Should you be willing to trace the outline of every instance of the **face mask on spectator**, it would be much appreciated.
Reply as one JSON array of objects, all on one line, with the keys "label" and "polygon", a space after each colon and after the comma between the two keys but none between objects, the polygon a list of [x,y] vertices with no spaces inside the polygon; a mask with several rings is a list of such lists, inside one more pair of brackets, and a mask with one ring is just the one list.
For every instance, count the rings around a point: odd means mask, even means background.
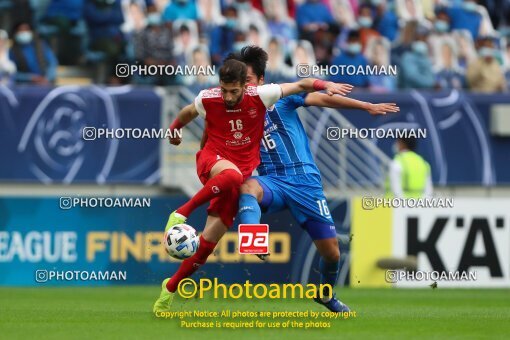
[{"label": "face mask on spectator", "polygon": [[237,24],[237,19],[231,18],[227,18],[226,21],[226,26],[231,29],[235,28]]},{"label": "face mask on spectator", "polygon": [[422,41],[414,41],[411,46],[413,51],[420,54],[426,54],[428,51],[428,47],[426,43]]},{"label": "face mask on spectator", "polygon": [[17,33],[15,36],[15,40],[20,44],[28,44],[32,42],[33,37],[33,33],[29,31],[24,31]]},{"label": "face mask on spectator", "polygon": [[151,13],[147,15],[147,24],[150,25],[156,26],[161,24],[162,20],[160,14],[158,13]]},{"label": "face mask on spectator", "polygon": [[251,6],[252,5],[248,2],[240,2],[235,4],[236,8],[240,11],[246,11],[250,10]]},{"label": "face mask on spectator", "polygon": [[479,52],[478,52],[480,56],[485,58],[486,57],[494,57],[496,53],[495,49],[487,47],[483,47],[481,48],[480,48]]},{"label": "face mask on spectator", "polygon": [[447,21],[441,20],[436,20],[434,24],[436,31],[441,32],[447,32],[449,29],[449,24]]},{"label": "face mask on spectator", "polygon": [[346,48],[346,51],[351,54],[357,54],[361,52],[362,48],[362,47],[360,43],[349,43]]},{"label": "face mask on spectator", "polygon": [[466,2],[467,1],[463,2],[463,7],[466,11],[475,12],[477,11],[477,4],[474,2],[470,2],[472,1]]},{"label": "face mask on spectator", "polygon": [[373,22],[372,18],[364,16],[360,17],[359,16],[358,22],[361,27],[365,28],[369,28],[371,27]]},{"label": "face mask on spectator", "polygon": [[232,47],[235,52],[237,52],[241,51],[241,49],[245,46],[246,46],[247,43],[243,41],[237,41],[239,42],[234,42],[233,47]]}]

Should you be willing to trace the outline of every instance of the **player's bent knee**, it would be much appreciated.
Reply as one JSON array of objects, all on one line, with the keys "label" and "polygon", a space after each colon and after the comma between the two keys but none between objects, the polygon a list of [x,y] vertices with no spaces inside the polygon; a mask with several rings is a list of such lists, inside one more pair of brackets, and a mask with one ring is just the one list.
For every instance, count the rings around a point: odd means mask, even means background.
[{"label": "player's bent knee", "polygon": [[227,186],[226,188],[229,189],[238,188],[242,185],[243,181],[243,177],[242,174],[237,171],[233,169],[226,169],[221,172],[221,174],[228,178],[226,182]]},{"label": "player's bent knee", "polygon": [[339,261],[340,259],[340,253],[337,249],[336,253],[335,251],[329,252],[323,256],[322,256],[325,261],[331,263],[335,263]]},{"label": "player's bent knee", "polygon": [[340,250],[337,242],[317,242],[317,246],[320,254],[324,261],[331,263],[339,262],[340,258]]},{"label": "player's bent knee", "polygon": [[249,194],[253,196],[258,198],[262,193],[262,189],[258,182],[253,179],[249,179],[243,183],[240,190],[241,194]]}]

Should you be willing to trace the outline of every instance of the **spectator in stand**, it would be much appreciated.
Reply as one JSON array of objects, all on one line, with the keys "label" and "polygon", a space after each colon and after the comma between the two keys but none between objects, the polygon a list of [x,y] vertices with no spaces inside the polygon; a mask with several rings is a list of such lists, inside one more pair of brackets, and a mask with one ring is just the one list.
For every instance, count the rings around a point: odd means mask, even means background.
[{"label": "spectator in stand", "polygon": [[374,25],[373,16],[374,10],[369,4],[364,4],[360,6],[358,19],[358,23],[359,29],[360,39],[362,46],[362,50],[364,51],[367,45],[367,43],[370,39],[375,38],[380,36],[379,32],[373,29],[373,23]]},{"label": "spectator in stand", "polygon": [[248,45],[265,46],[267,45],[268,37],[260,33],[258,27],[254,25],[250,25],[249,29],[247,33],[246,42],[247,40]]},{"label": "spectator in stand", "polygon": [[[135,32],[133,36],[135,57],[137,61],[144,65],[174,65],[175,63],[173,56],[173,36],[170,28],[163,24],[161,15],[157,10],[155,6],[150,6],[148,10],[146,21],[146,27],[139,32]],[[159,85],[168,85],[174,83],[174,78],[169,76],[159,75],[153,76],[135,76],[135,82],[144,84]]]},{"label": "spectator in stand", "polygon": [[456,46],[453,38],[446,36],[441,38],[437,45],[438,46],[435,59],[437,64],[434,67],[436,75],[436,83],[438,88],[443,89],[461,89],[465,87],[465,78],[461,69],[458,64],[458,60]]},{"label": "spectator in stand", "polygon": [[173,0],[168,4],[163,13],[163,18],[164,22],[170,22],[174,21],[178,19],[187,20],[197,20],[198,18],[197,8],[194,0]]},{"label": "spectator in stand", "polygon": [[175,47],[173,53],[176,60],[177,64],[183,66],[187,65],[193,50],[198,46],[198,32],[197,23],[192,20],[177,20],[172,24],[173,29],[173,33],[175,37],[174,42]]},{"label": "spectator in stand", "polygon": [[80,25],[83,13],[84,0],[52,0],[48,7],[45,15],[42,21],[44,25],[48,25],[56,28],[57,32],[58,41],[56,49],[59,62],[62,65],[73,65],[77,64],[82,54],[81,48],[83,35],[86,33]]},{"label": "spectator in stand", "polygon": [[[372,39],[368,42],[366,52],[365,54],[370,65],[375,65],[379,67],[386,67],[387,70],[390,63],[390,43],[388,39],[384,37],[377,37]],[[383,74],[379,75],[369,75],[369,87],[372,92],[390,92],[396,90],[397,81],[396,76],[386,75]]]},{"label": "spectator in stand", "polygon": [[298,67],[299,64],[315,65],[317,63],[315,58],[314,49],[312,45],[309,41],[305,40],[298,40],[300,41],[295,41],[290,44],[289,51],[290,51],[289,56],[290,61],[295,74],[299,70]]},{"label": "spectator in stand", "polygon": [[429,89],[434,87],[435,83],[435,76],[433,72],[432,62],[429,56],[429,47],[427,43],[427,34],[426,29],[422,28],[417,31],[416,40],[411,45],[411,49],[403,53],[400,63],[400,88],[410,88]]},{"label": "spectator in stand", "polygon": [[209,40],[209,32],[214,29],[217,25],[221,24],[225,20],[221,13],[220,0],[197,0],[197,9],[201,27],[200,31],[201,31],[207,40]]},{"label": "spectator in stand", "polygon": [[[345,68],[350,65],[354,66],[357,71],[361,65],[365,71],[368,62],[362,53],[362,47],[359,32],[355,30],[349,32],[346,46],[342,53],[333,59],[332,64],[341,66]],[[348,75],[345,71],[342,75],[340,71],[338,74],[330,76],[331,81],[342,83],[348,83],[356,87],[369,87],[369,77],[364,73],[357,73],[354,75]]]},{"label": "spectator in stand", "polygon": [[464,73],[467,68],[467,65],[477,57],[476,52],[471,34],[466,30],[460,30],[452,33],[456,43],[458,54],[458,60],[459,66],[463,71]]},{"label": "spectator in stand", "polygon": [[315,33],[320,30],[327,31],[336,26],[334,19],[327,6],[319,0],[307,0],[297,8],[296,19],[301,39],[305,39],[313,42]]},{"label": "spectator in stand", "polygon": [[277,0],[271,1],[266,10],[268,20],[268,24],[269,32],[271,36],[275,36],[281,38],[286,43],[297,38],[297,34],[295,25],[293,21],[289,18],[287,14],[287,10],[285,6],[285,0]]},{"label": "spectator in stand", "polygon": [[455,6],[449,9],[449,15],[451,19],[451,29],[455,30],[464,29],[468,30],[470,32],[473,39],[477,39],[480,31],[482,20],[482,16],[478,10],[478,5],[476,0],[464,0],[461,6]]},{"label": "spectator in stand", "polygon": [[129,0],[129,3],[124,0],[122,3],[124,22],[121,29],[125,34],[127,36],[127,40],[131,39],[132,41],[131,35],[135,32],[139,32],[145,27],[146,23],[146,14],[150,8],[155,6],[151,0]]},{"label": "spectator in stand", "polygon": [[507,86],[502,66],[501,66],[496,58],[498,51],[495,47],[493,38],[489,37],[482,37],[477,42],[478,58],[469,64],[467,69],[466,76],[469,87],[472,91],[479,92],[489,93],[506,91]]},{"label": "spectator in stand", "polygon": [[330,0],[331,11],[333,16],[336,22],[342,27],[354,27],[356,24],[356,20],[355,15],[358,11],[358,0]]},{"label": "spectator in stand", "polygon": [[[267,15],[268,13],[266,9],[270,6],[273,1],[274,0],[251,0],[252,6],[256,9]],[[292,19],[295,17],[295,13],[296,5],[297,1],[293,0],[284,0],[285,3],[287,16]],[[353,0],[356,1],[358,0]]]},{"label": "spectator in stand", "polygon": [[[200,90],[208,87],[217,86],[218,79],[214,75],[210,75],[204,74],[200,71],[198,75],[193,75],[185,76],[181,77],[180,82],[181,83],[186,86],[193,86]],[[197,66],[197,70],[202,70],[206,71],[211,65],[209,53],[207,46],[203,45],[199,45],[194,48],[190,56],[188,56],[187,65]]]},{"label": "spectator in stand", "polygon": [[442,8],[442,9],[437,10],[435,19],[433,25],[434,32],[433,36],[440,36],[448,34],[450,31],[450,18],[448,14],[448,12],[446,8]]},{"label": "spectator in stand", "polygon": [[115,65],[123,60],[125,51],[124,52],[125,43],[124,36],[121,30],[121,26],[124,22],[123,13],[121,6],[121,0],[86,0],[84,11],[84,15],[88,28],[90,40],[90,50],[104,53],[105,57],[106,68],[109,72],[106,76],[111,83],[117,83],[118,79],[114,77],[113,70],[115,69]]},{"label": "spectator in stand", "polygon": [[54,82],[56,77],[56,70],[58,63],[56,58],[50,47],[42,40],[35,35],[30,24],[25,21],[14,26],[13,31],[14,43],[9,53],[9,58],[15,63],[17,70],[15,80],[19,83],[28,83],[40,85],[48,85]]},{"label": "spectator in stand", "polygon": [[292,70],[285,62],[284,42],[280,41],[278,37],[273,37],[270,41],[267,48],[268,55],[268,59],[265,77],[265,83],[277,83],[289,81],[295,77],[296,71],[292,72]]},{"label": "spectator in stand", "polygon": [[236,0],[231,4],[237,9],[238,25],[237,29],[244,32],[248,31],[250,26],[255,26],[258,30],[262,36],[267,36],[267,24],[265,16],[258,10],[252,7],[250,0]]},{"label": "spectator in stand", "polygon": [[16,67],[14,63],[9,59],[9,44],[8,35],[6,31],[0,29],[0,85],[10,85],[14,79],[14,75],[16,71]]},{"label": "spectator in stand", "polygon": [[236,29],[238,22],[237,11],[235,7],[227,7],[224,11],[225,22],[222,25],[218,26],[211,31],[210,42],[209,48],[211,53],[211,57],[213,65],[219,66],[224,58],[232,51],[236,36]]},{"label": "spectator in stand", "polygon": [[371,4],[376,7],[376,14],[374,22],[374,26],[377,31],[383,36],[390,40],[390,42],[395,41],[398,36],[399,32],[399,28],[398,19],[394,12],[388,9],[386,2],[386,0],[371,0]]}]

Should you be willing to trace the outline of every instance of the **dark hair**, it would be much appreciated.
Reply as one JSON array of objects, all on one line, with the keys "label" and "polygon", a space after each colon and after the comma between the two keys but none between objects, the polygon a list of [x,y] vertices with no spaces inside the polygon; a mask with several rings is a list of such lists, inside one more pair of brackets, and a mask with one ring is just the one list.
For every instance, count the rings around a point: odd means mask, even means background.
[{"label": "dark hair", "polygon": [[372,13],[373,16],[374,7],[371,4],[367,3],[361,3],[363,4],[359,5],[358,9],[358,13],[361,12],[362,9],[368,8]]},{"label": "dark hair", "polygon": [[352,30],[348,32],[347,40],[352,40],[354,39],[359,40],[360,38],[360,34],[358,30]]},{"label": "dark hair", "polygon": [[184,24],[182,25],[181,25],[179,29],[179,33],[188,32],[188,33],[190,32],[190,28],[185,24]]},{"label": "dark hair", "polygon": [[11,37],[14,37],[15,34],[22,25],[26,25],[29,26],[30,30],[33,30],[33,28],[30,22],[26,21],[17,21],[11,28]]},{"label": "dark hair", "polygon": [[225,14],[230,11],[231,12],[235,12],[236,16],[237,14],[237,8],[233,6],[228,6],[226,7],[225,7],[222,14]]},{"label": "dark hair", "polygon": [[409,150],[413,151],[416,149],[417,143],[417,139],[414,137],[409,137],[407,138],[399,138],[399,139]]},{"label": "dark hair", "polygon": [[225,61],[230,60],[235,60],[240,61],[249,66],[250,66],[257,77],[258,78],[265,75],[265,71],[268,58],[267,52],[263,49],[259,47],[254,45],[250,45],[242,48],[240,52],[236,53],[231,53],[226,57]]},{"label": "dark hair", "polygon": [[247,69],[246,65],[242,62],[238,60],[233,59],[225,60],[219,71],[219,77],[221,82],[226,83],[234,83],[238,82],[242,85],[244,85],[246,81],[247,73]]}]

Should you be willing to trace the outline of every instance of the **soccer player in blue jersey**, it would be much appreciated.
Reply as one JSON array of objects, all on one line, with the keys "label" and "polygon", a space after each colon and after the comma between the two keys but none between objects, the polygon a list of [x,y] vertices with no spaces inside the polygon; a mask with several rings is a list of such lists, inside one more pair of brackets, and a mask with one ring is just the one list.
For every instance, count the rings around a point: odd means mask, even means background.
[{"label": "soccer player in blue jersey", "polygon": [[[316,106],[323,107],[360,109],[376,115],[400,111],[394,103],[373,104],[336,95],[332,96],[318,92],[287,96],[281,99],[272,107],[266,111],[265,131],[261,146],[261,163],[257,169],[259,176],[249,178],[241,187],[241,194],[239,208],[239,219],[242,224],[260,224],[261,212],[275,212],[288,208],[301,227],[306,230],[314,242],[320,255],[320,283],[335,286],[339,271],[340,252],[335,225],[330,214],[322,186],[320,172],[314,161],[310,150],[306,133],[296,111],[300,106]],[[246,46],[240,52],[229,57],[243,62],[248,66],[247,83],[259,85],[263,84],[267,58],[267,53],[258,46]],[[315,301],[335,312],[349,311],[349,308],[328,291],[323,293],[324,298],[317,297]]]}]

